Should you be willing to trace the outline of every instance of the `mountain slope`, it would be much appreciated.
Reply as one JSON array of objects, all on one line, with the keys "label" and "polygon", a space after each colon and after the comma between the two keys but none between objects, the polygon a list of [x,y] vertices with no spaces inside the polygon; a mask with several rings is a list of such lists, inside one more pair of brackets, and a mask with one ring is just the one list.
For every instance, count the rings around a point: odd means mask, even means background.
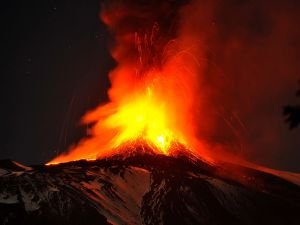
[{"label": "mountain slope", "polygon": [[0,176],[0,224],[132,224],[248,224],[300,224],[300,187],[280,177],[261,171],[227,163],[221,163],[216,165],[195,159],[191,160],[183,155],[172,157],[150,154],[133,154],[125,158],[120,156],[96,161],[81,161],[49,166],[35,166],[17,171],[11,170]]}]

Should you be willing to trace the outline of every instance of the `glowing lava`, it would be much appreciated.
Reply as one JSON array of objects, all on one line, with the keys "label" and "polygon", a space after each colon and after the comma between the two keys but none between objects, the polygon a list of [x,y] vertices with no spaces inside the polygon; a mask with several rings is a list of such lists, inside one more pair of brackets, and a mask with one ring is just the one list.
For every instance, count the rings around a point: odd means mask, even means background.
[{"label": "glowing lava", "polygon": [[116,136],[112,147],[119,147],[123,143],[138,139],[142,139],[153,145],[164,154],[168,154],[172,142],[185,142],[178,131],[177,133],[172,120],[169,116],[168,108],[165,102],[161,101],[154,96],[150,88],[147,88],[147,92],[139,94],[142,95],[135,100],[119,107],[120,109],[119,113],[114,114],[107,119],[105,123],[110,127],[118,127],[123,131]]},{"label": "glowing lava", "polygon": [[190,104],[187,93],[181,93],[179,87],[182,87],[178,78],[179,74],[174,71],[169,70],[169,76],[156,72],[152,72],[147,75],[147,79],[143,79],[135,82],[135,89],[126,95],[121,95],[115,100],[88,113],[84,118],[84,123],[95,123],[90,131],[91,137],[85,139],[68,153],[60,156],[50,162],[52,164],[83,159],[92,160],[104,156],[113,154],[121,149],[122,145],[126,145],[126,143],[134,143],[145,144],[148,146],[152,146],[152,150],[157,153],[167,155],[171,154],[173,144],[180,144],[189,148],[188,134],[192,131],[192,127],[188,123],[188,113],[184,104]]},{"label": "glowing lava", "polygon": [[[109,102],[87,113],[83,119],[83,124],[92,124],[88,137],[82,140],[75,146],[71,147],[69,151],[52,160],[50,164],[65,162],[83,159],[91,160],[115,154],[121,152],[126,154],[128,143],[133,150],[135,145],[150,146],[151,151],[160,154],[170,155],[176,146],[182,146],[186,149],[192,149],[197,140],[194,124],[195,101],[199,101],[197,93],[197,72],[201,65],[195,58],[193,52],[196,48],[190,48],[190,40],[182,39],[169,39],[164,37],[165,34],[159,34],[159,27],[155,22],[153,27],[143,28],[142,34],[135,32],[130,21],[122,18],[128,16],[129,9],[117,11],[115,4],[111,12],[107,9],[107,14],[103,13],[102,18],[115,36],[116,45],[112,52],[112,56],[117,61],[117,66],[109,75],[112,85],[109,91]],[[128,30],[119,28],[124,28],[124,21],[129,21]],[[126,6],[119,2],[121,8]]]}]

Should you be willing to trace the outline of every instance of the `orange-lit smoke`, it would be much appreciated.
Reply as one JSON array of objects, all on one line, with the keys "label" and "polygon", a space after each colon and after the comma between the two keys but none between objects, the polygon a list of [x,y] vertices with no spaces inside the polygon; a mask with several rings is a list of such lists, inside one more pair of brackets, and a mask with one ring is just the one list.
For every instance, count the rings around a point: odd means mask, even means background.
[{"label": "orange-lit smoke", "polygon": [[[56,158],[51,162],[61,162],[84,158],[92,159],[109,154],[124,142],[134,143],[137,139],[147,141],[163,154],[170,154],[172,143],[180,142],[193,151],[205,155],[213,153],[221,155],[220,149],[242,154],[265,163],[272,164],[272,156],[282,160],[281,153],[287,149],[295,149],[292,155],[300,154],[298,150],[300,145],[299,133],[288,134],[282,118],[282,106],[288,103],[297,87],[300,71],[299,61],[300,43],[299,23],[300,19],[300,2],[292,0],[281,1],[239,0],[155,0],[151,1],[131,0],[115,0],[103,5],[101,17],[110,32],[115,38],[111,54],[117,63],[116,68],[110,73],[111,87],[109,91],[110,102],[84,115],[83,123],[93,123],[89,136],[65,154]],[[292,157],[291,161],[300,157]]]},{"label": "orange-lit smoke", "polygon": [[[85,115],[82,121],[87,124],[93,123],[89,137],[83,140],[67,153],[59,156],[49,163],[57,163],[82,159],[93,159],[117,153],[122,145],[133,145],[142,143],[152,146],[152,150],[160,154],[172,154],[173,146],[179,144],[196,154],[195,149],[200,149],[200,142],[196,139],[195,118],[194,112],[199,108],[195,104],[199,105],[198,86],[198,73],[202,68],[202,64],[197,58],[201,40],[194,41],[180,35],[179,23],[175,25],[176,21],[179,16],[178,10],[171,2],[163,4],[159,3],[159,8],[153,3],[146,7],[130,8],[139,4],[125,3],[121,1],[113,1],[103,7],[101,18],[115,37],[115,46],[112,51],[112,55],[118,66],[110,73],[111,85],[109,92],[110,102],[100,106]],[[156,14],[150,8],[155,6]]]},{"label": "orange-lit smoke", "polygon": [[[186,21],[182,36],[189,37],[196,37],[204,39],[205,63],[204,73],[199,74],[201,88],[199,93],[205,101],[197,117],[201,119],[197,124],[198,136],[210,144],[209,151],[220,156],[219,149],[230,151],[247,159],[275,167],[288,168],[296,168],[299,163],[300,151],[299,129],[293,133],[289,132],[282,115],[282,107],[294,99],[294,93],[297,89],[297,82],[300,78],[299,54],[300,50],[300,31],[299,27],[300,15],[300,2],[292,0],[279,1],[267,0],[206,0],[200,1],[194,0],[184,8],[183,20]],[[207,129],[203,130],[202,124],[206,125]],[[201,120],[210,121],[205,123],[201,123]],[[201,60],[201,55],[197,55]]]}]

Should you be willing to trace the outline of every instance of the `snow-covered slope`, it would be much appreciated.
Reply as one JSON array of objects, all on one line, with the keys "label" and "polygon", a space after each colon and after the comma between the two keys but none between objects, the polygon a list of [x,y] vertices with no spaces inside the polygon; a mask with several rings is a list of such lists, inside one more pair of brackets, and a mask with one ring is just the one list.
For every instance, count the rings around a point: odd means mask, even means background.
[{"label": "snow-covered slope", "polygon": [[129,158],[116,157],[91,162],[82,161],[50,166],[43,166],[23,167],[19,165],[18,169],[8,168],[0,164],[0,170],[7,171],[0,176],[0,224],[86,224],[90,225],[97,224],[220,224],[256,224],[300,224],[300,190],[299,186],[280,177],[266,172],[228,163],[213,165],[200,160],[190,160],[185,156],[171,157],[158,155],[132,154]]}]

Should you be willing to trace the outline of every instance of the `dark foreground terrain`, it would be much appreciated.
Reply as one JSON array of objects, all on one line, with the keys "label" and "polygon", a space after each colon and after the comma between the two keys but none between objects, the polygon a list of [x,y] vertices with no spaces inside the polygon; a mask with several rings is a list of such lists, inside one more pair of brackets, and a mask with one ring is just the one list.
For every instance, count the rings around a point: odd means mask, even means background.
[{"label": "dark foreground terrain", "polygon": [[281,177],[257,170],[227,163],[212,164],[201,160],[192,160],[184,156],[170,157],[158,155],[140,154],[134,154],[125,158],[117,157],[95,161],[81,161],[49,166],[38,166],[26,167],[9,160],[0,160],[0,224],[41,224],[45,225],[52,224],[70,225],[131,224],[212,224],[229,225],[242,224],[247,225],[274,224],[300,225],[300,186]]}]

